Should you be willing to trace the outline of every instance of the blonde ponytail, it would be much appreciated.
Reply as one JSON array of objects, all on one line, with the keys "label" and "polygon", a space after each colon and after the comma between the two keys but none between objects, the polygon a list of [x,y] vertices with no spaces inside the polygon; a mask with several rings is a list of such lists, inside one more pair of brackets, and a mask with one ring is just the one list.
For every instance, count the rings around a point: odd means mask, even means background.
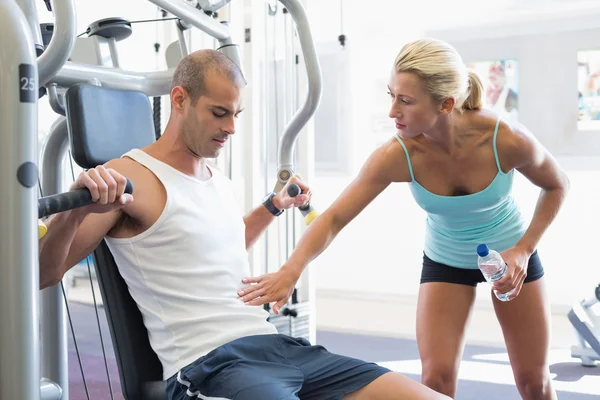
[{"label": "blonde ponytail", "polygon": [[461,112],[465,110],[478,110],[482,108],[483,85],[480,79],[475,73],[469,72],[461,57],[454,47],[444,41],[428,38],[424,38],[407,43],[396,57],[395,64],[395,71],[415,73],[423,80],[427,91],[435,100],[442,101],[451,97],[455,99],[455,108]]},{"label": "blonde ponytail", "polygon": [[480,110],[482,107],[483,85],[478,75],[473,72],[469,72],[468,77],[469,83],[467,91],[467,97],[462,105],[461,110]]}]

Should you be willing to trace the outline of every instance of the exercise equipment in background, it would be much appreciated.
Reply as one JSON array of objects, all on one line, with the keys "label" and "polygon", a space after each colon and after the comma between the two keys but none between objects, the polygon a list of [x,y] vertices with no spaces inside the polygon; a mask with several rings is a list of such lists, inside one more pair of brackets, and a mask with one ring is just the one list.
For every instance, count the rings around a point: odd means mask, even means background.
[{"label": "exercise equipment in background", "polygon": [[579,340],[579,346],[571,346],[571,353],[572,357],[581,359],[582,366],[592,367],[597,366],[596,362],[600,360],[600,284],[598,284],[595,289],[594,297],[576,303],[572,308],[568,314],[569,320],[575,329]]}]

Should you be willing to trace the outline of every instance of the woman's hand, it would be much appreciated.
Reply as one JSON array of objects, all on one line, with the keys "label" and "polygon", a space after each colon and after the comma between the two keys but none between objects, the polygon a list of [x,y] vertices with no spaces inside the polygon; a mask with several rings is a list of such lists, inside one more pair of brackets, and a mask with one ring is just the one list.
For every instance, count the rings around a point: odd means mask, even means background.
[{"label": "woman's hand", "polygon": [[524,281],[527,275],[528,262],[531,255],[528,251],[518,247],[513,247],[500,254],[507,265],[507,270],[504,276],[493,284],[492,289],[499,294],[504,294],[514,290],[508,299],[510,301],[517,297],[520,292]]},{"label": "woman's hand", "polygon": [[299,276],[290,269],[282,266],[280,270],[274,273],[270,273],[255,277],[245,278],[241,281],[245,284],[251,285],[238,291],[239,298],[246,304],[256,306],[274,302],[276,303],[273,307],[274,314],[279,314],[280,308],[287,303],[293,292]]}]

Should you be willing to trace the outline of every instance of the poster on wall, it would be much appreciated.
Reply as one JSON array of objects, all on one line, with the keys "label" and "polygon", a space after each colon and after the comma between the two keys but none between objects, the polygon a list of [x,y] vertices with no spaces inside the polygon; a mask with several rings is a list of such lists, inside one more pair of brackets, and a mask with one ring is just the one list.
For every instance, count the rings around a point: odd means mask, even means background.
[{"label": "poster on wall", "polygon": [[577,56],[578,66],[578,129],[583,130],[596,130],[600,129],[600,50],[587,50],[585,51],[579,51]]},{"label": "poster on wall", "polygon": [[484,88],[482,99],[485,108],[491,110],[508,119],[518,120],[518,114],[519,110],[518,103],[518,61],[514,59],[501,59],[499,60],[476,61],[466,64],[470,71],[475,72],[481,80]]}]

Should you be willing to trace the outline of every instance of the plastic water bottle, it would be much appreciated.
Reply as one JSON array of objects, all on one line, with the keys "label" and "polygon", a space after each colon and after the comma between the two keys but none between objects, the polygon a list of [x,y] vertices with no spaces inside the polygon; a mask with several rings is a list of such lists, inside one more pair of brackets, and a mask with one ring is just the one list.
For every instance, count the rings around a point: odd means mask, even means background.
[{"label": "plastic water bottle", "polygon": [[[478,266],[485,278],[490,284],[502,278],[507,270],[507,265],[497,251],[489,249],[486,244],[481,244],[477,247],[478,259]],[[495,291],[494,292],[497,298],[502,301],[508,301],[508,297],[514,292],[514,289],[508,293],[500,294]]]}]

